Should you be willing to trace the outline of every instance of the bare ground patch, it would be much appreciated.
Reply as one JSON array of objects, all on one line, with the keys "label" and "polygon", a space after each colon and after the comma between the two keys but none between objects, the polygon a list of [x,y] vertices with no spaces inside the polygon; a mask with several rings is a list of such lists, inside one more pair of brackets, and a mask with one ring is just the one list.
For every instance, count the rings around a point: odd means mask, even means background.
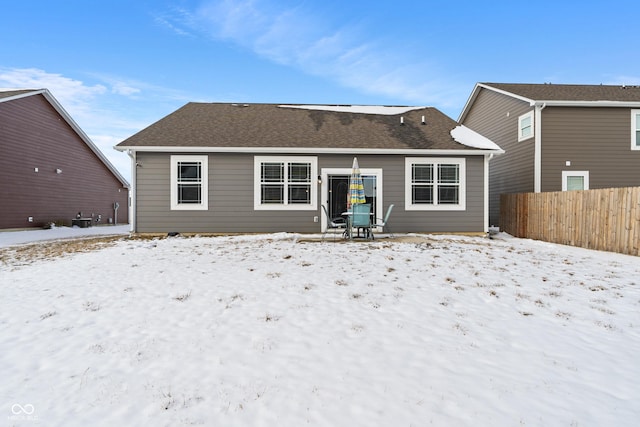
[{"label": "bare ground patch", "polygon": [[97,250],[114,245],[118,241],[128,239],[127,237],[119,236],[104,236],[90,238],[43,242],[0,249],[0,265],[7,267],[14,267],[27,265],[39,260],[48,260],[63,257],[72,254],[82,252],[87,252]]}]

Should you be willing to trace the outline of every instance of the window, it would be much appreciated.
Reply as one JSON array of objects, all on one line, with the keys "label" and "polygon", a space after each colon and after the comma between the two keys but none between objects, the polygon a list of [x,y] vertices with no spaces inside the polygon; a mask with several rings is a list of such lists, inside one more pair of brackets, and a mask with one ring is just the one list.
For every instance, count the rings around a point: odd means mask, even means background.
[{"label": "window", "polygon": [[631,110],[631,150],[640,150],[640,110]]},{"label": "window", "polygon": [[278,210],[282,209],[295,210],[315,210],[317,205],[317,187],[316,183],[317,169],[317,159],[313,157],[278,157],[256,156],[254,162],[254,208],[261,210]]},{"label": "window", "polygon": [[172,210],[208,210],[208,156],[171,156],[171,157],[171,167],[170,178],[171,186],[170,197]]},{"label": "window", "polygon": [[406,158],[405,165],[405,194],[407,210],[465,210],[465,173],[465,159],[457,158]]},{"label": "window", "polygon": [[533,111],[532,111],[520,116],[518,119],[518,141],[523,141],[530,138],[534,136],[533,117]]},{"label": "window", "polygon": [[585,190],[589,189],[589,171],[562,171],[562,191]]}]

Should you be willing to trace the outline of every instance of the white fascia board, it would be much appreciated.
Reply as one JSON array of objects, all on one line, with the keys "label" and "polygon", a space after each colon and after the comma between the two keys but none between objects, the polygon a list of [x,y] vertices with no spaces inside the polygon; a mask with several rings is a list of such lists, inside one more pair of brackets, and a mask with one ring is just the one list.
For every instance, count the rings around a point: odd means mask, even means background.
[{"label": "white fascia board", "polygon": [[88,136],[72,118],[62,106],[47,89],[39,91],[56,110],[65,120],[80,137],[85,143],[98,157],[107,167],[121,182],[124,188],[130,188],[130,184],[128,182],[118,171],[91,140]]},{"label": "white fascia board", "polygon": [[476,83],[473,90],[470,95],[465,104],[457,120],[459,122],[457,123],[462,123],[468,112],[468,110],[475,100],[480,90],[481,83]]},{"label": "white fascia board", "polygon": [[485,89],[511,97],[533,105],[536,102],[533,100],[504,90],[498,89],[492,86],[480,83],[477,83],[472,93],[466,103],[458,119],[458,123],[462,123],[468,113],[468,111],[478,95],[481,89]]},{"label": "white fascia board", "polygon": [[415,149],[374,149],[352,148],[306,148],[284,147],[188,147],[166,146],[134,146],[120,147],[116,146],[115,149],[119,151],[144,152],[165,152],[178,153],[182,152],[195,153],[231,153],[280,154],[284,153],[293,154],[359,154],[363,155],[370,154],[411,155],[454,155],[458,156],[473,155],[501,154],[504,150],[490,150],[486,149],[470,150]]},{"label": "white fascia board", "polygon": [[575,107],[610,107],[633,108],[640,108],[640,102],[616,101],[570,101],[548,100],[539,100],[535,101],[531,101],[529,106],[542,105],[547,107],[550,106]]},{"label": "white fascia board", "polygon": [[479,84],[480,87],[511,97],[528,103],[531,105],[536,102],[535,100],[519,95],[515,94],[511,92],[496,88],[492,86],[483,84]]},{"label": "white fascia board", "polygon": [[8,97],[2,98],[0,98],[0,103],[5,102],[11,101],[19,99],[26,97],[44,93],[47,89],[27,89],[21,88],[19,89],[1,89],[0,91],[11,91],[24,90],[28,90],[29,92],[24,93]]}]

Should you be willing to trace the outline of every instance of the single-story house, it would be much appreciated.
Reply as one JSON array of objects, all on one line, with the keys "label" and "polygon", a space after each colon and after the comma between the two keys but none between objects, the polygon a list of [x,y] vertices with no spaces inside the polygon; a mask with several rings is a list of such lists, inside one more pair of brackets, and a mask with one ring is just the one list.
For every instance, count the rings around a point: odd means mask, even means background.
[{"label": "single-story house", "polygon": [[488,231],[488,165],[493,156],[503,151],[492,141],[461,125],[435,108],[384,106],[189,103],[114,147],[128,153],[132,160],[132,230],[136,232],[283,232],[320,233],[328,222],[321,205],[325,206],[333,217],[345,211],[348,184],[353,158],[357,156],[364,179],[367,201],[371,203],[376,217],[382,217],[390,203],[395,205],[389,224],[394,232],[451,232],[480,233]]},{"label": "single-story house", "polygon": [[128,223],[129,184],[47,89],[0,89],[0,229],[17,229],[43,226],[53,222],[70,226],[79,214],[83,219],[82,224]]}]

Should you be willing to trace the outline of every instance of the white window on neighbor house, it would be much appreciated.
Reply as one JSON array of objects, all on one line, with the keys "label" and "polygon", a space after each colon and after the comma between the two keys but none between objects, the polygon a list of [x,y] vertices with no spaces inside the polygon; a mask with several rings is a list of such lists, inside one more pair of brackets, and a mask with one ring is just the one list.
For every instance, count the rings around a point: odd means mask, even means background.
[{"label": "white window on neighbor house", "polygon": [[631,111],[631,150],[640,150],[640,110],[636,109]]},{"label": "white window on neighbor house", "polygon": [[523,141],[530,138],[534,136],[533,117],[533,111],[531,111],[518,117],[518,141]]},{"label": "white window on neighbor house", "polygon": [[587,190],[589,189],[589,171],[562,171],[562,191]]},{"label": "white window on neighbor house", "polygon": [[405,158],[405,210],[464,210],[466,206],[466,163],[464,158]]},{"label": "white window on neighbor house", "polygon": [[171,165],[170,180],[171,184],[170,201],[172,210],[208,210],[208,156],[196,155],[172,155],[170,161]]},{"label": "white window on neighbor house", "polygon": [[317,210],[317,157],[302,157],[255,156],[254,161],[254,209],[259,210]]}]

